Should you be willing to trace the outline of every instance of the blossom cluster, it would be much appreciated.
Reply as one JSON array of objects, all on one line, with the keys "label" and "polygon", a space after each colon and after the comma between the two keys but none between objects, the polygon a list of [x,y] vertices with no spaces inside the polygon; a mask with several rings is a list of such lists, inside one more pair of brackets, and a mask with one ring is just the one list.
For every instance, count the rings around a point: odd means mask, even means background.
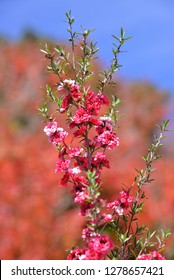
[{"label": "blossom cluster", "polygon": [[[83,248],[73,248],[66,259],[71,260],[95,260],[106,259],[110,251],[117,250],[113,241],[108,235],[102,235],[101,228],[105,228],[108,224],[112,224],[117,227],[117,223],[120,218],[125,222],[131,217],[130,223],[127,227],[126,235],[132,230],[131,223],[134,219],[133,211],[136,213],[135,207],[139,198],[139,190],[135,198],[130,194],[131,188],[124,189],[120,192],[120,196],[112,202],[108,203],[100,197],[101,186],[101,172],[103,168],[110,168],[106,153],[106,149],[111,150],[119,145],[119,140],[116,132],[114,119],[111,114],[101,115],[100,110],[103,105],[110,106],[109,99],[100,91],[96,94],[88,88],[86,88],[75,81],[66,79],[58,85],[57,92],[64,93],[59,110],[60,114],[66,113],[67,118],[68,129],[74,130],[72,140],[68,143],[68,132],[63,128],[59,126],[56,120],[49,121],[45,127],[44,131],[48,138],[55,148],[58,153],[58,159],[56,163],[55,172],[63,175],[60,180],[60,184],[64,186],[71,185],[71,192],[75,203],[79,204],[80,208],[80,215],[86,217],[86,226],[82,231],[82,239],[84,243]],[[165,259],[157,250],[147,254],[139,254],[137,259],[142,260]],[[123,234],[119,236],[118,230],[118,238],[124,243]],[[77,140],[74,145],[73,139]],[[122,253],[124,256],[124,248]]]},{"label": "blossom cluster", "polygon": [[[88,88],[81,87],[72,80],[64,80],[58,87],[58,91],[63,91],[67,93],[63,98],[59,113],[65,113],[69,114],[68,124],[69,122],[69,129],[74,129],[74,138],[79,138],[79,144],[73,147],[72,143],[67,143],[66,138],[68,134],[62,127],[59,127],[56,121],[48,122],[44,129],[44,131],[58,152],[58,158],[56,165],[55,172],[64,174],[59,183],[66,186],[69,182],[73,186],[71,191],[75,202],[80,205],[80,215],[87,217],[87,228],[82,231],[82,238],[85,244],[83,249],[73,249],[67,259],[104,259],[108,252],[114,248],[113,242],[108,236],[99,234],[97,227],[114,220],[111,214],[101,213],[101,209],[107,204],[100,197],[101,178],[100,180],[101,171],[104,167],[109,168],[109,162],[105,153],[106,149],[110,150],[119,145],[119,141],[114,128],[114,124],[111,118],[107,116],[100,116],[99,113],[102,105],[109,106],[109,99],[103,93],[99,92],[96,94]],[[94,185],[92,186],[87,172],[94,172],[95,175],[93,179]],[[89,137],[89,133],[93,128],[93,131]],[[73,105],[75,108],[75,113],[72,109]],[[69,113],[71,109],[71,115]]]},{"label": "blossom cluster", "polygon": [[109,250],[115,249],[114,248],[114,244],[112,240],[106,235],[101,236],[96,234],[95,235],[89,232],[89,230],[88,228],[86,233],[85,231],[85,238],[84,238],[87,243],[88,240],[88,242],[84,248],[82,249],[79,248],[71,250],[71,251],[69,254],[67,259],[70,260],[97,260],[104,259],[106,256]]},{"label": "blossom cluster", "polygon": [[124,214],[124,210],[127,210],[133,201],[133,197],[131,196],[130,195],[128,191],[121,191],[120,194],[121,197],[112,202],[107,204],[107,206],[109,209],[113,209],[115,214],[120,215],[120,216]]},{"label": "blossom cluster", "polygon": [[[56,163],[55,172],[63,175],[60,180],[60,184],[64,186],[71,184],[72,188],[71,191],[75,203],[79,204],[80,208],[80,215],[86,217],[86,227],[82,232],[82,239],[84,243],[83,248],[73,248],[66,259],[71,260],[98,260],[107,258],[110,251],[117,250],[114,243],[108,235],[102,235],[101,226],[103,228],[109,224],[113,224],[120,219],[125,222],[131,217],[130,222],[127,228],[127,234],[132,230],[131,225],[134,215],[138,199],[139,199],[140,189],[137,193],[136,197],[130,195],[131,188],[120,190],[120,196],[112,202],[108,203],[100,197],[101,186],[101,172],[103,168],[110,168],[106,153],[106,149],[111,150],[119,145],[119,140],[116,132],[114,120],[111,114],[101,115],[100,110],[103,105],[110,106],[109,99],[100,91],[96,94],[88,88],[78,84],[76,81],[66,79],[59,84],[57,91],[64,93],[59,110],[60,114],[66,113],[67,117],[68,128],[73,130],[73,138],[68,144],[68,132],[63,128],[58,126],[58,123],[54,120],[48,122],[44,129],[45,134],[47,135],[49,140],[53,145],[58,153],[58,159]],[[139,254],[137,260],[151,260],[156,259],[161,260],[165,258],[156,250],[148,254]],[[123,239],[124,235],[120,235],[120,240],[124,243]],[[79,144],[72,145],[74,139],[79,140],[74,142]],[[103,211],[104,207],[108,211],[112,211],[112,213]],[[122,253],[124,256],[124,248]]]}]

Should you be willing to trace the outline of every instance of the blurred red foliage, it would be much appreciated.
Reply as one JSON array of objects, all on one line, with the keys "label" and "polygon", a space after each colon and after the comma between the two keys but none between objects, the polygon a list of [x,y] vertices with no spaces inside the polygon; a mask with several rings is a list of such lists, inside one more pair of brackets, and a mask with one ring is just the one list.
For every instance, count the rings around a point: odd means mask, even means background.
[{"label": "blurred red foliage", "polygon": [[[52,83],[54,78],[46,73],[46,62],[43,55],[39,51],[39,41],[30,39],[17,44],[12,44],[2,41],[0,43],[0,129],[1,133],[0,140],[0,232],[0,259],[66,259],[66,249],[78,244],[84,219],[78,215],[79,210],[73,202],[69,188],[58,185],[58,177],[54,172],[57,155],[52,146],[48,143],[43,130],[44,125],[37,111],[42,95],[40,87],[48,83]],[[167,95],[145,83],[129,84],[118,82],[117,90],[122,101],[120,109],[125,115],[120,122],[119,134],[120,146],[117,151],[108,154],[110,161],[111,169],[103,172],[103,197],[113,200],[124,185],[132,184],[136,168],[140,169],[143,164],[141,157],[150,146],[155,129],[155,124],[164,119],[167,112]],[[173,186],[174,178],[174,165],[172,155],[174,151],[174,145],[168,141],[161,150],[163,157],[156,165],[157,169],[154,173],[155,182],[146,188],[149,199],[146,201],[144,213],[140,215],[141,222],[153,228],[169,228],[174,231],[173,217],[174,207],[174,190]],[[165,252],[170,259],[174,257],[173,247],[172,238]]]}]

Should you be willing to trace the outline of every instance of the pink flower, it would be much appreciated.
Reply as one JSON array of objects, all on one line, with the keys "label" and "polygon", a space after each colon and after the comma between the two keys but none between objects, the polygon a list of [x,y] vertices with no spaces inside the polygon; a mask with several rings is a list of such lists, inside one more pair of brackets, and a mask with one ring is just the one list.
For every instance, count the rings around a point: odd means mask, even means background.
[{"label": "pink flower", "polygon": [[111,118],[104,116],[99,118],[99,123],[97,127],[96,126],[96,131],[97,131],[99,135],[103,133],[105,131],[111,131],[109,132],[113,133],[113,128],[112,124],[113,122]]},{"label": "pink flower", "polygon": [[57,128],[56,132],[49,138],[51,142],[52,142],[54,146],[56,146],[60,143],[64,141],[64,140],[67,136],[68,134],[67,132],[62,129],[64,128]]},{"label": "pink flower", "polygon": [[105,257],[105,256],[108,252],[110,250],[114,249],[114,244],[112,240],[106,235],[102,236],[99,236],[92,238],[92,240],[88,242],[88,247],[99,254],[103,257]]},{"label": "pink flower", "polygon": [[95,233],[95,231],[91,229],[88,227],[89,228],[84,228],[82,231],[82,239],[85,241],[89,241],[90,239],[95,237],[96,235],[97,237],[97,233]]},{"label": "pink flower", "polygon": [[80,124],[88,123],[92,124],[96,126],[99,123],[97,119],[93,118],[92,117],[92,113],[88,110],[81,107],[81,108],[78,109],[72,119],[72,121],[69,126],[71,128],[72,128],[79,125]]},{"label": "pink flower", "polygon": [[100,110],[101,104],[100,105],[98,98],[97,100],[97,96],[95,96],[94,92],[93,92],[89,90],[86,96],[86,107],[89,112],[93,115],[97,115],[99,110]]},{"label": "pink flower", "polygon": [[79,186],[79,185],[83,187],[86,185],[88,185],[88,183],[87,179],[82,176],[76,175],[74,175],[73,179],[75,183],[75,186]]},{"label": "pink flower", "polygon": [[100,123],[99,122],[98,119],[92,118],[91,117],[89,121],[90,123],[91,124],[92,124],[96,126]]},{"label": "pink flower", "polygon": [[79,85],[75,85],[71,87],[70,92],[72,97],[78,100],[77,101],[77,102],[81,100],[82,96],[81,87]]},{"label": "pink flower", "polygon": [[80,191],[82,192],[77,192],[75,198],[74,197],[74,202],[81,204],[85,202],[85,201],[89,201],[90,199],[90,197],[87,191]]},{"label": "pink flower", "polygon": [[99,135],[96,139],[96,141],[98,144],[98,146],[103,147],[108,147],[109,150],[110,148],[110,150],[119,145],[119,141],[115,134],[110,132],[111,131],[105,131]]},{"label": "pink flower", "polygon": [[54,146],[56,146],[61,142],[63,142],[65,138],[68,134],[63,128],[59,127],[57,127],[57,122],[49,122],[47,126],[45,126],[44,131],[49,138],[49,142],[50,141],[52,142]]},{"label": "pink flower", "polygon": [[117,199],[113,202],[107,204],[107,207],[114,210],[118,215],[123,215],[124,211],[125,208],[127,210],[131,203],[132,203],[133,199],[133,197],[129,195],[129,192],[123,191],[120,192],[121,198]]},{"label": "pink flower", "polygon": [[68,154],[70,158],[77,157],[83,152],[83,148],[77,147],[70,149],[70,152],[69,150]]},{"label": "pink flower", "polygon": [[109,100],[103,93],[99,92],[97,95],[98,100],[100,100],[100,103],[105,105],[109,105]]},{"label": "pink flower", "polygon": [[78,162],[75,162],[74,164],[75,166],[79,166],[79,165],[83,167],[83,169],[88,169],[88,159],[86,154],[83,156],[79,156],[78,158]]},{"label": "pink flower", "polygon": [[118,199],[114,201],[115,202],[109,203],[107,204],[107,208],[113,209],[115,213],[119,215],[119,216],[123,215],[124,211],[124,210],[120,205],[120,200]]},{"label": "pink flower", "polygon": [[107,235],[101,236],[98,235],[94,232],[88,228],[87,228],[82,231],[83,240],[87,241],[87,243],[84,249],[75,249],[71,250],[71,251],[67,258],[69,260],[98,260],[102,259],[107,255],[108,251],[114,249],[114,245],[112,241]]},{"label": "pink flower", "polygon": [[133,197],[129,195],[129,192],[123,191],[120,192],[121,196],[120,201],[122,207],[126,209],[127,209],[132,202],[133,201]]},{"label": "pink flower", "polygon": [[84,202],[84,203],[81,204],[80,207],[81,212],[80,213],[81,216],[88,216],[90,214],[90,210],[94,208],[95,207],[93,202],[89,203]]},{"label": "pink flower", "polygon": [[56,167],[55,171],[56,173],[60,171],[61,172],[62,172],[68,169],[69,163],[70,165],[70,160],[66,159],[68,160],[64,160],[60,159],[56,162]]},{"label": "pink flower", "polygon": [[73,134],[75,138],[76,137],[83,135],[86,130],[86,126],[84,125],[83,125],[79,128],[81,129],[77,129]]},{"label": "pink flower", "polygon": [[104,166],[108,168],[110,168],[109,166],[109,162],[106,158],[106,155],[102,152],[97,152],[95,156],[94,156],[92,160],[92,164],[96,167],[98,167],[100,169]]},{"label": "pink flower", "polygon": [[112,209],[114,209],[117,205],[118,207],[120,203],[118,199],[112,202],[107,204],[107,208]]},{"label": "pink flower", "polygon": [[52,136],[56,133],[57,129],[57,122],[50,122],[46,125],[48,126],[45,126],[44,131],[45,132],[47,136],[51,137]]},{"label": "pink flower", "polygon": [[112,215],[111,214],[107,214],[103,213],[100,218],[99,223],[99,225],[102,225],[106,223],[111,222],[114,220]]},{"label": "pink flower", "polygon": [[111,214],[102,214],[102,217],[105,222],[112,222],[113,220],[113,218]]},{"label": "pink flower", "polygon": [[89,112],[93,115],[98,115],[98,112],[103,104],[109,105],[109,101],[107,97],[103,94],[100,91],[96,96],[93,91],[88,90],[88,92],[86,96],[86,107]]},{"label": "pink flower", "polygon": [[71,175],[70,174],[67,170],[66,172],[62,178],[61,177],[60,184],[66,186],[67,186],[67,184],[69,181]]},{"label": "pink flower", "polygon": [[62,113],[66,111],[68,109],[69,105],[70,103],[71,105],[72,98],[70,94],[69,94],[63,98],[62,105],[60,111]]},{"label": "pink flower", "polygon": [[86,249],[85,254],[84,254],[82,259],[85,260],[98,260],[102,259],[102,255],[98,252],[94,251],[96,250],[90,249]]},{"label": "pink flower", "polygon": [[74,201],[77,203],[81,203],[79,204],[85,203],[85,200],[89,199],[89,196],[86,190],[86,186],[83,185],[82,179],[79,180],[80,177],[83,178],[82,176],[74,175],[73,179],[75,182],[74,186],[73,187],[72,192],[74,195]]},{"label": "pink flower", "polygon": [[74,125],[83,123],[85,122],[89,122],[91,117],[91,114],[88,114],[90,113],[83,108],[81,108],[77,110],[73,118],[72,118],[74,123],[76,124]]},{"label": "pink flower", "polygon": [[139,255],[137,258],[137,260],[165,260],[165,257],[160,254],[159,252],[155,251],[151,252],[153,253]]},{"label": "pink flower", "polygon": [[79,260],[84,259],[85,255],[85,250],[83,249],[75,249],[71,250],[71,251],[69,255],[68,254],[67,260]]},{"label": "pink flower", "polygon": [[86,188],[81,184],[75,184],[72,189],[72,192],[76,197],[76,193],[77,194],[86,190]]},{"label": "pink flower", "polygon": [[139,255],[137,258],[137,260],[152,260],[152,255],[150,254],[141,254],[143,255]]},{"label": "pink flower", "polygon": [[165,257],[160,254],[159,252],[155,251],[153,251],[152,254],[154,260],[165,260]]}]

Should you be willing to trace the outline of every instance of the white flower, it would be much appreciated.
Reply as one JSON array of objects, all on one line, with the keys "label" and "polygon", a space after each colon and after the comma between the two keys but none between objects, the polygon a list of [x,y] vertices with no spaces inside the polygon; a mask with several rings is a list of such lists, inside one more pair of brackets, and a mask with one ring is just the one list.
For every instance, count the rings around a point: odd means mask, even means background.
[{"label": "white flower", "polygon": [[81,171],[79,167],[77,167],[67,170],[72,174],[79,174]]},{"label": "white flower", "polygon": [[122,207],[120,206],[115,206],[114,209],[116,213],[120,216],[122,216],[124,211]]},{"label": "white flower", "polygon": [[104,116],[103,116],[98,119],[101,121],[107,121],[112,123],[113,121],[110,117]]},{"label": "white flower", "polygon": [[75,84],[75,80],[68,79],[70,80],[66,79],[64,81],[59,84],[58,89],[59,91],[63,89],[64,88],[70,88],[74,86]]}]

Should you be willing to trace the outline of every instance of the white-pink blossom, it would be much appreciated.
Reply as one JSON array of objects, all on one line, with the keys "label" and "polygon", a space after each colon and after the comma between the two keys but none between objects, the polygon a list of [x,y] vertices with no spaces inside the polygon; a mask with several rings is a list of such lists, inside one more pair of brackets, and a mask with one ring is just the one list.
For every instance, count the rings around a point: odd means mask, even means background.
[{"label": "white-pink blossom", "polygon": [[77,174],[81,173],[81,169],[79,167],[75,167],[71,169],[68,169],[69,173],[72,174]]},{"label": "white-pink blossom", "polygon": [[64,81],[59,84],[58,89],[59,91],[65,88],[70,88],[74,86],[75,85],[75,81],[70,79],[65,79]]},{"label": "white-pink blossom", "polygon": [[50,122],[45,126],[44,131],[48,137],[50,137],[56,133],[57,129],[57,122]]}]

